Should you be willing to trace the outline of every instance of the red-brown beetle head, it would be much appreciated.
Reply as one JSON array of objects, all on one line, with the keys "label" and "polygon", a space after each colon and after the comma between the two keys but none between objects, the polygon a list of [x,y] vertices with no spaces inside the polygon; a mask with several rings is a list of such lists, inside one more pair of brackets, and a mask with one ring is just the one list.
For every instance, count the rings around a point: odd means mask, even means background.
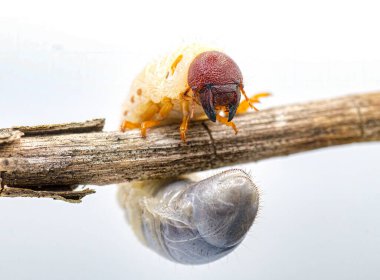
[{"label": "red-brown beetle head", "polygon": [[215,122],[217,113],[222,110],[228,113],[228,121],[232,120],[235,114],[240,101],[240,89],[243,85],[243,80],[241,72],[238,66],[230,57],[223,53],[216,51],[208,51],[200,54],[194,59],[189,68],[188,77],[188,84],[197,95],[204,110],[209,119]]}]

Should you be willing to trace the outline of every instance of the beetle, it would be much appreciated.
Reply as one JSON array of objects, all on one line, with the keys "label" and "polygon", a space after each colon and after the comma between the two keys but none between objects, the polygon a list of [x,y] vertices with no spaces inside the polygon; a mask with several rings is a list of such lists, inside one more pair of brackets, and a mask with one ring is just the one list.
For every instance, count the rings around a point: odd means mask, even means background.
[{"label": "beetle", "polygon": [[[147,65],[141,73],[133,80],[128,98],[123,107],[123,116],[121,126],[121,131],[139,128],[142,136],[146,137],[148,128],[170,123],[181,120],[180,131],[181,139],[186,143],[186,134],[190,119],[198,120],[207,118],[214,122],[219,122],[232,128],[237,134],[238,130],[233,121],[234,115],[246,112],[250,107],[257,110],[253,103],[259,103],[259,99],[271,95],[267,93],[259,93],[250,98],[245,94],[242,74],[238,66],[229,56],[217,49],[199,44],[192,44],[180,48],[176,51]],[[245,99],[240,103],[242,93]]]}]

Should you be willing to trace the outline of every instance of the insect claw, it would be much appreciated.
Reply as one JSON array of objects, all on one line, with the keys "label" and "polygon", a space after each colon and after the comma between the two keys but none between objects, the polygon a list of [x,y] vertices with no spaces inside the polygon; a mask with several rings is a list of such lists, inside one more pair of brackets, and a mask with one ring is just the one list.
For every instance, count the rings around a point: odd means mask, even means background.
[{"label": "insect claw", "polygon": [[181,141],[182,139],[183,143],[187,143],[186,138],[186,132],[185,131],[181,131]]},{"label": "insect claw", "polygon": [[141,129],[141,134],[142,138],[146,138],[147,134],[146,136],[146,129],[142,128]]}]

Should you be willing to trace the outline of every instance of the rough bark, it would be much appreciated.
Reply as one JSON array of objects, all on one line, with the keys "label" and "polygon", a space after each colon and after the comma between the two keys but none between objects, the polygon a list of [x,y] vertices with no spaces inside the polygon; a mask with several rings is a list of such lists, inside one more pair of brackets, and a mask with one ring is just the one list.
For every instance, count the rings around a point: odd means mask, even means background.
[{"label": "rough bark", "polygon": [[0,172],[3,183],[11,187],[31,187],[42,186],[48,190],[50,186],[63,185],[67,186],[88,184],[95,185],[104,185],[138,179],[142,180],[175,176],[186,173],[291,154],[331,146],[359,142],[376,141],[380,140],[380,92],[371,94],[355,95],[294,105],[289,105],[237,116],[234,120],[240,131],[236,136],[229,127],[207,121],[191,123],[188,133],[188,140],[186,144],[181,142],[177,124],[151,129],[146,139],[142,139],[138,130],[129,131],[125,133],[117,132],[94,132],[102,129],[97,124],[87,131],[67,129],[58,133],[54,127],[47,132],[43,129],[36,133],[36,128],[17,128],[26,135],[10,143],[0,143]]},{"label": "rough bark", "polygon": [[39,189],[17,188],[10,187],[6,186],[2,186],[0,189],[0,197],[19,197],[42,198],[51,198],[55,200],[61,200],[66,202],[75,203],[80,203],[85,196],[91,194],[95,193],[95,191],[87,188],[80,190],[75,190],[75,188],[64,188],[61,190],[57,189],[53,189],[43,190]]},{"label": "rough bark", "polygon": [[[77,190],[78,185],[55,185],[54,183],[47,186],[43,186],[39,185],[18,187],[16,186],[12,187],[5,184],[2,179],[2,175],[9,170],[17,169],[18,167],[12,159],[2,158],[0,165],[0,197],[23,197],[46,198],[51,198],[57,200],[61,200],[72,203],[79,203],[84,196],[95,193],[95,191],[87,188],[85,189]],[[26,126],[15,127],[8,129],[0,129],[0,151],[3,144],[9,144],[18,141],[23,136],[37,136],[58,134],[81,133],[86,133],[102,131],[105,120],[103,119],[95,119],[89,121],[78,123],[56,124],[43,125],[30,127]]]}]

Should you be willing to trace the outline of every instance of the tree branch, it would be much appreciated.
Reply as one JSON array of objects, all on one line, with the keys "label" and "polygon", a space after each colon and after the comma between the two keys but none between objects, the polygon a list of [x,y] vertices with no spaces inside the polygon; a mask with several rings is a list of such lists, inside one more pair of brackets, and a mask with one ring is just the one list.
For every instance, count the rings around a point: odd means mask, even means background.
[{"label": "tree branch", "polygon": [[[24,197],[51,198],[57,200],[61,200],[72,203],[79,203],[83,197],[96,192],[88,188],[77,190],[78,185],[66,185],[32,186],[14,187],[6,186],[2,181],[2,176],[7,170],[17,168],[14,161],[3,158],[0,164],[0,197]],[[75,133],[95,132],[102,131],[105,121],[104,119],[94,119],[94,120],[78,123],[74,123],[50,125],[43,125],[30,127],[26,126],[15,127],[10,129],[0,129],[0,151],[1,149],[1,145],[14,142],[18,140],[23,136],[31,136],[53,135]]]},{"label": "tree branch", "polygon": [[[151,129],[146,139],[141,138],[139,130],[124,132],[99,132],[103,125],[102,120],[96,120],[86,123],[43,126],[29,128],[21,127],[0,131],[0,179],[9,187],[42,187],[48,189],[57,185],[104,185],[138,179],[148,179],[169,177],[191,172],[296,153],[331,146],[359,142],[376,141],[380,140],[380,93],[371,93],[293,105],[284,106],[238,116],[234,119],[240,132],[236,136],[229,127],[207,121],[190,123],[187,145],[181,142],[177,124]],[[6,141],[6,132],[10,135],[13,130],[13,140]]]}]

